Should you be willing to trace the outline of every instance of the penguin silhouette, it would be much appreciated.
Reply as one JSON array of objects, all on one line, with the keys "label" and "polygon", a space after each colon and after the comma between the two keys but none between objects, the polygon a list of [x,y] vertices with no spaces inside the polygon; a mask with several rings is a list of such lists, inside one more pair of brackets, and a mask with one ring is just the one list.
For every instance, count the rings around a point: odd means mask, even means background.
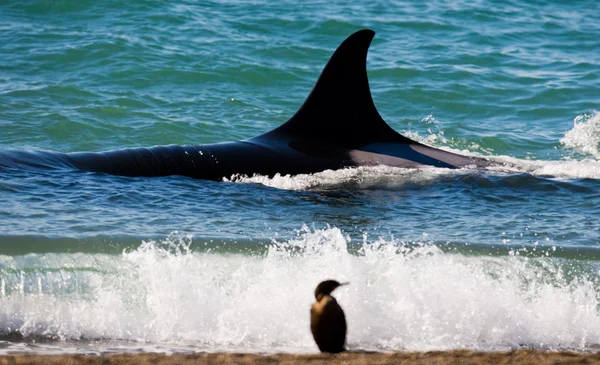
[{"label": "penguin silhouette", "polygon": [[327,280],[320,283],[316,288],[314,293],[316,301],[311,307],[311,331],[314,339],[318,347],[321,352],[336,353],[345,351],[344,347],[345,343],[347,327],[344,312],[331,293],[338,287],[349,283],[340,283],[334,280]]}]

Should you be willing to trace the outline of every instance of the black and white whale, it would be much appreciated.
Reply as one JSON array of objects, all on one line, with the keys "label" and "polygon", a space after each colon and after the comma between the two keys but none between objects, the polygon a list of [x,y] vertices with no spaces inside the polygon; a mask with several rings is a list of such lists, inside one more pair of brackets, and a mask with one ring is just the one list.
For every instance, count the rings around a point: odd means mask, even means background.
[{"label": "black and white whale", "polygon": [[48,152],[17,152],[0,154],[0,170],[3,161],[38,166],[65,166],[87,171],[124,176],[157,176],[180,175],[196,178],[221,181],[234,175],[292,175],[313,173],[350,167],[382,165],[407,168],[426,166],[456,168],[472,166],[484,167],[490,164],[486,159],[464,156],[430,147],[412,140],[394,131],[382,118],[375,107],[370,91],[366,69],[366,59],[369,46],[375,34],[372,30],[364,29],[350,35],[336,50],[323,70],[313,89],[298,111],[286,123],[271,131],[256,137],[240,141],[201,145],[178,146],[174,145],[124,149],[102,152],[62,153]]}]

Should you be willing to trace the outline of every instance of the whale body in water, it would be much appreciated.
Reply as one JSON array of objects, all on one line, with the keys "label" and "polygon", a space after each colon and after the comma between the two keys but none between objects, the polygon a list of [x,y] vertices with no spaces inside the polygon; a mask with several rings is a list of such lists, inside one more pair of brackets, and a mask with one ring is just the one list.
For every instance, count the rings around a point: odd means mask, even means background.
[{"label": "whale body in water", "polygon": [[15,151],[0,153],[0,166],[8,164],[20,164],[49,167],[65,166],[81,170],[123,176],[159,176],[180,175],[194,178],[221,181],[236,175],[290,175],[305,174],[351,167],[383,165],[406,168],[429,166],[449,168],[474,167],[487,167],[490,163],[486,159],[461,155],[433,148],[412,140],[394,131],[380,116],[372,99],[366,69],[367,52],[375,33],[365,28],[349,36],[334,52],[307,98],[296,113],[284,124],[269,132],[247,140],[201,145],[172,145],[143,148],[132,148],[100,152],[59,153],[46,151],[32,152]]}]

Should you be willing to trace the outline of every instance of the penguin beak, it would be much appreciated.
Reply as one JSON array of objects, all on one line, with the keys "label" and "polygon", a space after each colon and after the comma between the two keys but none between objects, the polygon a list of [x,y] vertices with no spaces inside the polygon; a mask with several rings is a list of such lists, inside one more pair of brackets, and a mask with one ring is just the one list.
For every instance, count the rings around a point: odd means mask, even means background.
[{"label": "penguin beak", "polygon": [[343,286],[348,285],[351,283],[349,282],[343,282],[342,284],[341,282],[339,286]]}]

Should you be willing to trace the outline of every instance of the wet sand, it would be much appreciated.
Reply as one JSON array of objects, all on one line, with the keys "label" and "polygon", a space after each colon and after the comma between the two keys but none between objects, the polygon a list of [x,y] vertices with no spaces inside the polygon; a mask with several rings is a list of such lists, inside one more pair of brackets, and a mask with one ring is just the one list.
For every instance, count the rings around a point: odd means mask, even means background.
[{"label": "wet sand", "polygon": [[114,354],[101,356],[89,355],[9,355],[0,357],[0,365],[34,364],[63,365],[79,364],[100,365],[153,364],[162,365],[221,364],[225,365],[234,364],[327,364],[334,365],[349,364],[364,365],[371,364],[375,365],[392,364],[430,364],[434,365],[461,364],[477,365],[482,364],[533,364],[537,365],[552,364],[600,364],[600,353],[553,352],[529,350],[518,350],[506,352],[478,352],[462,351],[455,351],[375,353],[364,353],[350,352],[336,355],[322,354],[297,355],[293,354],[273,354],[269,355],[221,353],[183,354],[169,355],[150,353],[127,355]]}]

